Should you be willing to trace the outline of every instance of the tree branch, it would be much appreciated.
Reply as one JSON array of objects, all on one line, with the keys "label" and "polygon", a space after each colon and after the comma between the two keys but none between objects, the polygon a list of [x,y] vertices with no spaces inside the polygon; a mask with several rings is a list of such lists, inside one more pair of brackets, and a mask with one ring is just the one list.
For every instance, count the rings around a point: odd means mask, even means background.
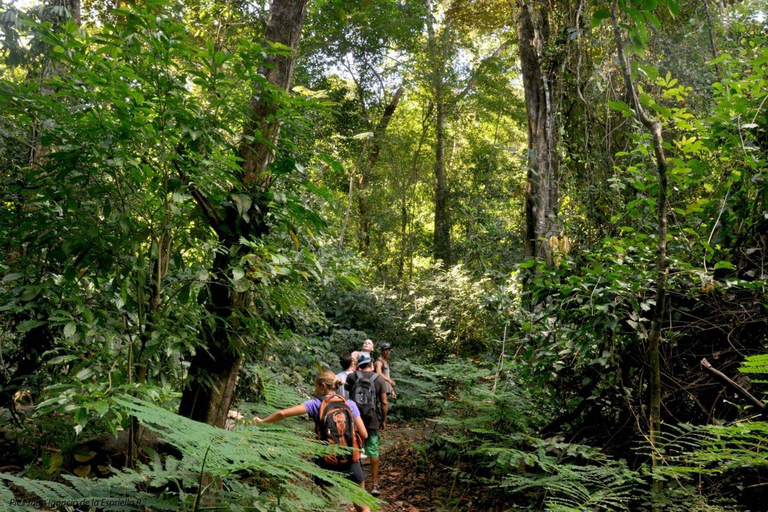
[{"label": "tree branch", "polygon": [[715,368],[705,358],[701,360],[701,367],[712,375],[731,387],[740,395],[758,409],[759,409],[764,416],[768,416],[768,406],[753,395],[743,387]]}]

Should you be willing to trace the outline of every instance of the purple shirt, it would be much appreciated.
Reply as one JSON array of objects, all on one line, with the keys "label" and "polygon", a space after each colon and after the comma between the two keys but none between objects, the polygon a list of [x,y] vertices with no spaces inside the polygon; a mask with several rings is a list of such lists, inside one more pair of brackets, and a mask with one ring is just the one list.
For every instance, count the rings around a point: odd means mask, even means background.
[{"label": "purple shirt", "polygon": [[[320,398],[313,398],[303,403],[306,408],[308,415],[316,422],[318,421],[319,413],[322,403],[322,401],[328,396]],[[360,414],[359,410],[355,402],[351,400],[347,400],[347,404],[348,404],[351,410],[353,415],[353,419],[359,418]]]}]

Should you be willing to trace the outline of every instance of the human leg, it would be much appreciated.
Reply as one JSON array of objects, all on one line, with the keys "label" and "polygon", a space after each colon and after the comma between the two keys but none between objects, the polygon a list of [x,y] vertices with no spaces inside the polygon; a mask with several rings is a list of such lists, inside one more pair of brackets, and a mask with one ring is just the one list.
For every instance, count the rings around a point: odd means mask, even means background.
[{"label": "human leg", "polygon": [[[354,482],[358,483],[361,489],[365,490],[365,475],[359,462],[353,464],[350,471],[348,478]],[[353,504],[354,508],[357,512],[370,512],[370,508],[364,505]]]},{"label": "human leg", "polygon": [[[356,512],[371,512],[369,507],[368,507],[364,505],[360,505],[354,504],[354,509],[355,507]],[[365,481],[361,481],[359,485],[360,485],[361,489],[365,490]]]},{"label": "human leg", "polygon": [[378,488],[379,482],[379,469],[380,457],[370,457],[371,465],[372,485],[374,488]]},{"label": "human leg", "polygon": [[376,433],[370,435],[366,441],[365,446],[365,450],[369,458],[371,467],[372,485],[371,494],[378,495],[379,491],[378,487],[379,483],[379,464],[380,460],[379,455],[379,435],[377,431]]}]

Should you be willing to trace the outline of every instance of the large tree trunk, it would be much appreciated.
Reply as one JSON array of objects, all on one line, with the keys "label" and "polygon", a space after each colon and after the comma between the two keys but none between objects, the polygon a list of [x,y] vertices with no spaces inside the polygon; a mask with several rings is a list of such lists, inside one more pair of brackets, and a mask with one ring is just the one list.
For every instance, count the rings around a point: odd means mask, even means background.
[{"label": "large tree trunk", "polygon": [[[242,349],[238,340],[245,334],[235,314],[248,306],[247,296],[234,290],[227,275],[234,262],[238,261],[245,250],[238,242],[240,238],[261,237],[269,232],[265,220],[268,205],[266,195],[273,179],[267,168],[274,158],[274,148],[280,129],[277,113],[279,103],[273,92],[257,91],[250,100],[248,118],[245,124],[239,153],[242,159],[242,188],[252,195],[252,204],[247,217],[233,214],[222,218],[213,213],[210,204],[198,194],[193,194],[217,233],[222,246],[228,250],[218,253],[214,260],[208,292],[208,312],[215,320],[212,326],[206,325],[203,330],[205,348],[201,347],[192,359],[187,384],[183,392],[179,411],[181,415],[223,428],[231,404],[242,359]],[[293,49],[292,55],[272,56],[260,70],[279,91],[288,91],[295,64],[295,57],[306,12],[307,0],[273,0],[266,33],[267,40],[279,43]]]},{"label": "large tree trunk", "polygon": [[[243,160],[243,183],[247,186],[259,183],[264,189],[272,181],[267,174],[267,168],[274,158],[273,145],[276,141],[280,130],[279,120],[275,118],[278,108],[278,103],[272,95],[260,92],[252,96],[249,107],[249,116],[244,128],[244,137],[240,149],[240,156]],[[296,59],[296,53],[306,12],[307,0],[273,0],[266,32],[266,40],[285,45],[293,50],[292,55],[271,56],[259,70],[269,82],[284,91],[288,91],[293,75]],[[253,142],[249,142],[248,138],[258,134]]]},{"label": "large tree trunk", "polygon": [[524,239],[524,253],[527,258],[535,258],[552,265],[552,252],[548,240],[559,232],[557,215],[559,198],[557,155],[557,129],[556,124],[557,102],[553,93],[556,88],[557,76],[555,63],[544,58],[546,46],[549,42],[550,31],[547,6],[539,3],[535,0],[519,0],[519,45],[528,122],[528,170],[526,188],[526,231]]}]

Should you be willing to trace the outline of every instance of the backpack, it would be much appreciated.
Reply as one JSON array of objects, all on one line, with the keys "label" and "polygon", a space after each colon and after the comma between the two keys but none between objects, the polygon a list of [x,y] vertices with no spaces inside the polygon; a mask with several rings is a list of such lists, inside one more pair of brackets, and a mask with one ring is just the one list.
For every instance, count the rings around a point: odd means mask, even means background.
[{"label": "backpack", "polygon": [[367,428],[378,428],[377,400],[374,381],[379,375],[374,372],[364,372],[356,371],[355,373],[357,378],[350,393],[350,397],[357,405],[364,422]]},{"label": "backpack", "polygon": [[320,408],[316,425],[317,439],[338,446],[355,448],[352,452],[326,454],[322,458],[323,463],[330,468],[348,469],[354,462],[359,461],[362,442],[355,428],[352,410],[344,398],[337,394],[332,394],[323,401]]}]

